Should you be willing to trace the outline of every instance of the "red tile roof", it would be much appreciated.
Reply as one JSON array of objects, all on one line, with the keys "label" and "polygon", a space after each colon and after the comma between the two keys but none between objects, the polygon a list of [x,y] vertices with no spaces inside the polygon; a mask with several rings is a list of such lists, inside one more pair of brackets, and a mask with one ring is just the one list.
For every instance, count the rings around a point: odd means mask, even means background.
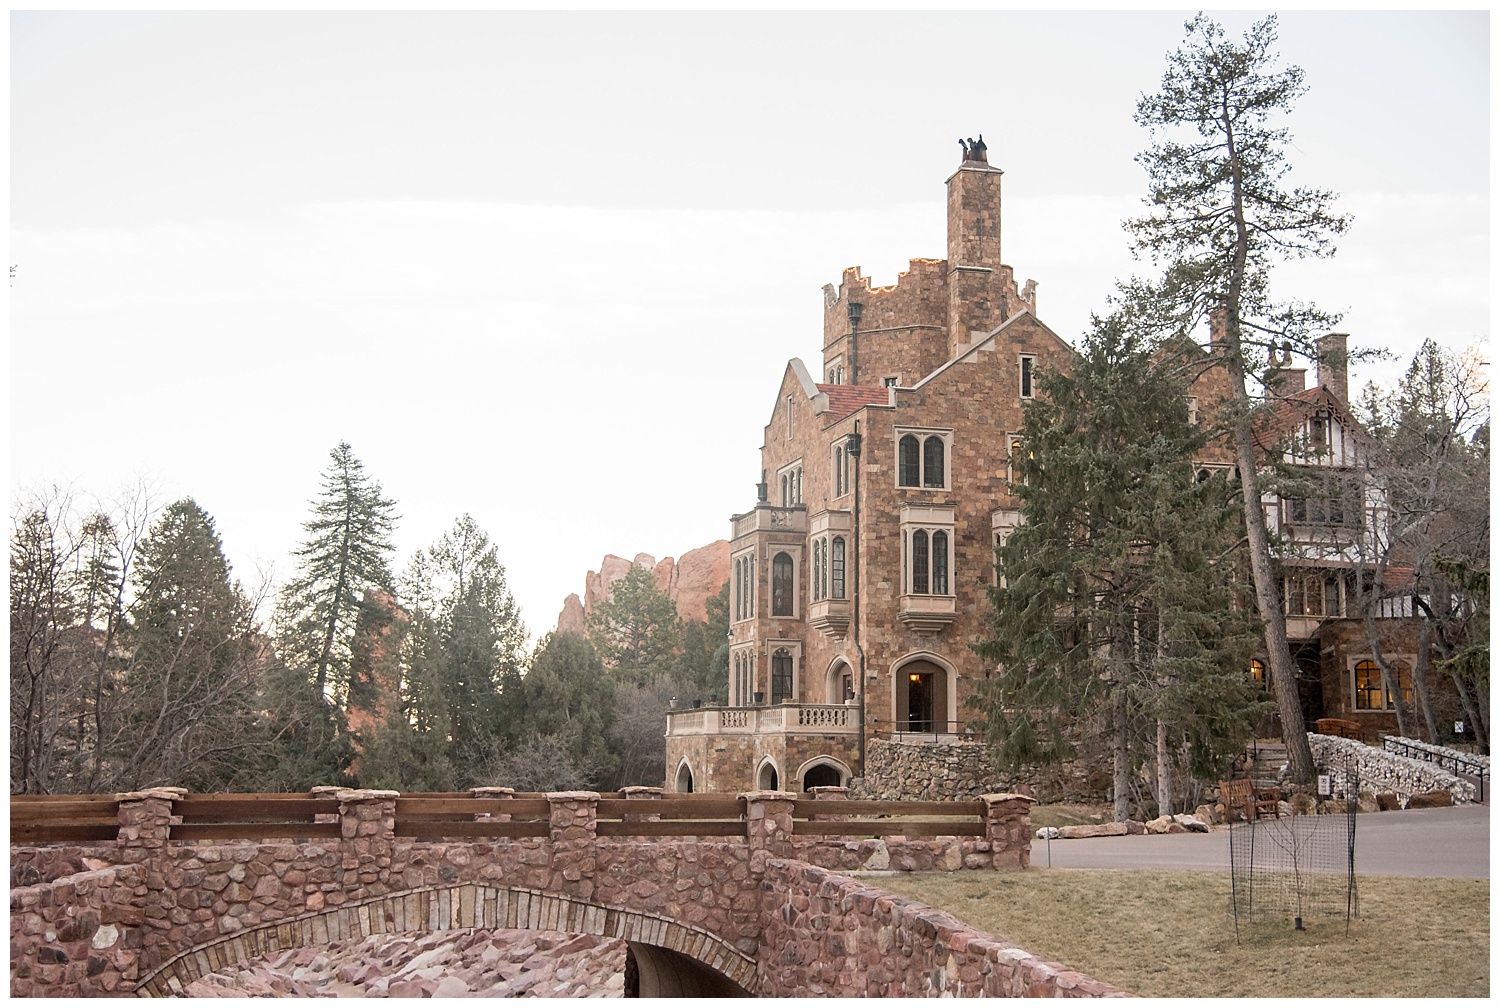
[{"label": "red tile roof", "polygon": [[817,384],[816,388],[827,396],[829,401],[829,409],[836,418],[841,418],[850,414],[863,407],[873,405],[886,405],[889,401],[889,389],[879,386],[870,386]]}]

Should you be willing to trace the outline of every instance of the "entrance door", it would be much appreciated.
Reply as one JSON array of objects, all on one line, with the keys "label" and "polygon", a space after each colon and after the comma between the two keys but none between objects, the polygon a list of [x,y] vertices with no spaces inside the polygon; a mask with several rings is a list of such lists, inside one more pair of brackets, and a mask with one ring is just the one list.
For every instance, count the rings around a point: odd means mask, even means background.
[{"label": "entrance door", "polygon": [[934,678],[933,673],[913,672],[908,674],[908,707],[907,730],[915,732],[934,732]]}]

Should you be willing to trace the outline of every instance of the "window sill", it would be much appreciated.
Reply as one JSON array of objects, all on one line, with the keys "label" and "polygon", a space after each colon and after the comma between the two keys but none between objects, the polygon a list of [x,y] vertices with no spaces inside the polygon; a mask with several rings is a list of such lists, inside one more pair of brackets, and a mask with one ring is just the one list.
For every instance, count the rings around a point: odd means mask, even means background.
[{"label": "window sill", "polygon": [[940,632],[956,620],[956,595],[924,595],[908,594],[900,597],[898,615],[903,624],[915,632],[927,634]]},{"label": "window sill", "polygon": [[811,626],[826,635],[841,638],[845,636],[851,619],[852,605],[850,599],[824,599],[809,603],[807,623]]}]

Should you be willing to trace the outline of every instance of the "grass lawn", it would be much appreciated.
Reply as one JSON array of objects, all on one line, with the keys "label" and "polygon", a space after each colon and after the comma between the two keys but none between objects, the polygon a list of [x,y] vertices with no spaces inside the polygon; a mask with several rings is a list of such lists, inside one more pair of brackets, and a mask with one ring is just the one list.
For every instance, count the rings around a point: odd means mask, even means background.
[{"label": "grass lawn", "polygon": [[1489,992],[1489,880],[1381,877],[1359,877],[1360,914],[1346,934],[1343,918],[1310,920],[1299,934],[1290,923],[1241,925],[1238,945],[1229,905],[1228,873],[1153,870],[1126,871],[1033,868],[1021,873],[970,872],[883,877],[872,882],[890,891],[948,911],[960,919],[1037,954],[1138,995],[1162,997],[1486,997]]}]

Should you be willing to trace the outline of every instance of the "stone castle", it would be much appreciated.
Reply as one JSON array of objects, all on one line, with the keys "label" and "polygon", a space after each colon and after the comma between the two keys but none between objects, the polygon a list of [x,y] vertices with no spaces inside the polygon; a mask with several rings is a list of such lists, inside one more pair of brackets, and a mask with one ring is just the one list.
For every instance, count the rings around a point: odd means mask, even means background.
[{"label": "stone castle", "polygon": [[[1002,174],[980,145],[965,145],[963,162],[947,181],[947,259],[914,259],[892,286],[874,287],[858,268],[845,269],[839,286],[825,286],[822,358],[815,375],[799,358],[788,362],[760,448],[763,466],[754,507],[733,517],[730,541],[731,624],[728,704],[668,714],[666,783],[675,792],[844,786],[871,767],[911,768],[911,746],[943,746],[944,760],[970,749],[969,767],[986,765],[965,724],[965,699],[987,670],[968,645],[984,634],[995,549],[1019,523],[1019,502],[1009,490],[1009,461],[1021,450],[1022,404],[1034,395],[1038,371],[1068,367],[1075,351],[1040,318],[1036,282],[1019,283],[1002,257]],[[1306,718],[1355,717],[1373,729],[1393,722],[1359,620],[1348,618],[1348,579],[1357,575],[1357,539],[1371,529],[1379,495],[1367,476],[1369,437],[1349,415],[1343,334],[1325,337],[1317,385],[1304,389],[1305,373],[1285,363],[1268,392],[1278,403],[1263,434],[1267,450],[1299,443],[1298,465],[1328,467],[1346,500],[1267,500],[1268,519],[1282,535],[1304,547],[1284,582]],[[1385,651],[1399,666],[1410,662],[1410,603],[1381,613]],[[1188,389],[1190,411],[1210,408],[1228,393],[1223,371],[1210,367]],[[946,798],[982,792],[986,782],[963,779],[956,788],[926,787],[908,797]],[[1234,470],[1232,453],[1225,447],[1208,450],[1199,470]],[[903,781],[864,782],[865,793],[896,797]]]}]

